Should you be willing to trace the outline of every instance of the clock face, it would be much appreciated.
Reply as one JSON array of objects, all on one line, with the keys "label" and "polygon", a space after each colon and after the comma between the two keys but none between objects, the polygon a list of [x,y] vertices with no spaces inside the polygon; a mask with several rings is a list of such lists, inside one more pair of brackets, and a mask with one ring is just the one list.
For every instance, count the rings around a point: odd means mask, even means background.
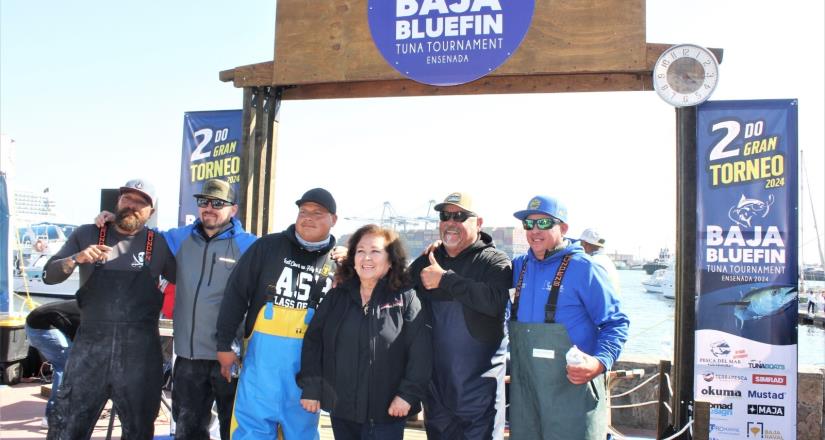
[{"label": "clock face", "polygon": [[673,106],[681,107],[698,105],[708,99],[716,87],[718,80],[718,64],[714,55],[708,50],[699,46],[688,44],[672,46],[661,54],[653,70],[653,80],[654,88],[661,98]]}]

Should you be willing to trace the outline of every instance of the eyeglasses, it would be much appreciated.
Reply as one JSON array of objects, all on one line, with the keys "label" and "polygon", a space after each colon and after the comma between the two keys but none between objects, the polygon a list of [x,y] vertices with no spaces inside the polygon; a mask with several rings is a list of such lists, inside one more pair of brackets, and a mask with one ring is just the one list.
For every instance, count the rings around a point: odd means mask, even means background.
[{"label": "eyeglasses", "polygon": [[199,208],[205,208],[211,204],[213,209],[221,209],[226,206],[231,206],[232,203],[222,200],[217,199],[197,198],[196,203]]},{"label": "eyeglasses", "polygon": [[451,220],[462,223],[471,217],[475,217],[477,215],[471,212],[465,211],[450,212],[444,211],[440,211],[439,216],[440,220],[444,222]]},{"label": "eyeglasses", "polygon": [[522,220],[522,223],[524,230],[532,230],[537,225],[539,230],[547,230],[551,229],[558,224],[563,223],[556,219],[549,217],[545,218],[531,219],[526,219]]}]

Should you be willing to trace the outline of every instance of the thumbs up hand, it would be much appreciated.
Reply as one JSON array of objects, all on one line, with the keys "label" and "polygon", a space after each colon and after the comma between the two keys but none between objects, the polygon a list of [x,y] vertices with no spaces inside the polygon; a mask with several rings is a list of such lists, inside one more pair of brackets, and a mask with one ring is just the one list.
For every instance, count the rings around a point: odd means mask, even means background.
[{"label": "thumbs up hand", "polygon": [[428,291],[436,288],[439,286],[442,276],[445,271],[439,264],[435,258],[433,251],[428,254],[429,257],[430,265],[422,270],[420,275],[423,285]]}]

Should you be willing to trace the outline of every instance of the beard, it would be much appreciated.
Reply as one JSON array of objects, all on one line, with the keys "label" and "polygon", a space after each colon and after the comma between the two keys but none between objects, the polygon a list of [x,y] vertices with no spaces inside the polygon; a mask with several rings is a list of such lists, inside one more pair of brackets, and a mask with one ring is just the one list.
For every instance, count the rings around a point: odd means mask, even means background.
[{"label": "beard", "polygon": [[115,219],[115,223],[119,228],[128,233],[131,233],[136,231],[143,227],[144,223],[139,217],[136,211],[126,208],[124,208],[117,211]]}]

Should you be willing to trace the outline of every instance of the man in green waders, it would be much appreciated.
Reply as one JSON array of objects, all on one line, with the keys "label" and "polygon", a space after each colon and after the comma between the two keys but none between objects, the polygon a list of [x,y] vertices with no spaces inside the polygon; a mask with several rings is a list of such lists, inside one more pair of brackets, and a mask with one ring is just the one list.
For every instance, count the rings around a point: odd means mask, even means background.
[{"label": "man in green waders", "polygon": [[526,209],[513,214],[522,222],[530,249],[527,254],[513,259],[514,292],[509,323],[511,359],[510,412],[511,440],[605,440],[607,424],[606,374],[619,356],[627,337],[629,320],[623,312],[605,270],[593,262],[578,243],[565,238],[568,228],[566,207],[554,197],[536,196],[529,201]]}]

